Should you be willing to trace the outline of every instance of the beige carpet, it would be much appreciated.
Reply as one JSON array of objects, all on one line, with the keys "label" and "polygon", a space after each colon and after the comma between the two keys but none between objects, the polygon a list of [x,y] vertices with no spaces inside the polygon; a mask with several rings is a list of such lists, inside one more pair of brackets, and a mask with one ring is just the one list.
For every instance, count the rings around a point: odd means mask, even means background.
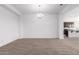
[{"label": "beige carpet", "polygon": [[[79,47],[78,49],[79,45],[79,40],[66,40],[52,39],[19,39],[15,41],[2,47],[0,47],[0,54],[3,55],[75,55],[79,54]],[[77,41],[77,45],[76,43]]]}]

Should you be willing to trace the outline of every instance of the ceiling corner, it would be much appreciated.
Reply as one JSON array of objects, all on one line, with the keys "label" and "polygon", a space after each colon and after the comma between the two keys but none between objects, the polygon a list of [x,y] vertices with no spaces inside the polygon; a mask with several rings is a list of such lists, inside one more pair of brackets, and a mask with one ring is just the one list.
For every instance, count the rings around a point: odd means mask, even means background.
[{"label": "ceiling corner", "polygon": [[12,11],[19,15],[21,15],[21,13],[19,11],[9,4],[5,4],[6,7]]}]

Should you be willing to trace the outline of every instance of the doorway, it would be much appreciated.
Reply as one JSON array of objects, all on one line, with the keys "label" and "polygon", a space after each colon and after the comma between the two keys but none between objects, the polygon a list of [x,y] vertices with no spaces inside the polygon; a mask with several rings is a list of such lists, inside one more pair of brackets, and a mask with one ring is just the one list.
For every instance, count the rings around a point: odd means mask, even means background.
[{"label": "doorway", "polygon": [[64,22],[64,38],[69,38],[71,32],[72,33],[73,32],[74,24],[74,22]]}]

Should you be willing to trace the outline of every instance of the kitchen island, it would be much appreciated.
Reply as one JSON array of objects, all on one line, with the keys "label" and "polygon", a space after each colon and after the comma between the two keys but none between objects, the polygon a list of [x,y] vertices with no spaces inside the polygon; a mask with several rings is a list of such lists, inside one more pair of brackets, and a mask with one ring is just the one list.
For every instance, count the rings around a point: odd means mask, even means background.
[{"label": "kitchen island", "polygon": [[64,28],[64,31],[69,32],[65,35],[68,35],[68,37],[79,37],[79,29],[77,28]]}]

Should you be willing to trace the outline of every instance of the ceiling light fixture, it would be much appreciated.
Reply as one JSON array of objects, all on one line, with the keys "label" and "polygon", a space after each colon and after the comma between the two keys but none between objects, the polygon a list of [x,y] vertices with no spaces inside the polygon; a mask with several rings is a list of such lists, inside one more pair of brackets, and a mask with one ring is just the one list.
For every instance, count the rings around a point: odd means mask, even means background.
[{"label": "ceiling light fixture", "polygon": [[38,13],[37,16],[38,17],[40,18],[44,16],[44,14],[42,13]]},{"label": "ceiling light fixture", "polygon": [[37,17],[41,18],[45,15],[42,13],[41,14],[41,9],[40,11],[41,5],[38,5],[39,9],[37,16]]}]

